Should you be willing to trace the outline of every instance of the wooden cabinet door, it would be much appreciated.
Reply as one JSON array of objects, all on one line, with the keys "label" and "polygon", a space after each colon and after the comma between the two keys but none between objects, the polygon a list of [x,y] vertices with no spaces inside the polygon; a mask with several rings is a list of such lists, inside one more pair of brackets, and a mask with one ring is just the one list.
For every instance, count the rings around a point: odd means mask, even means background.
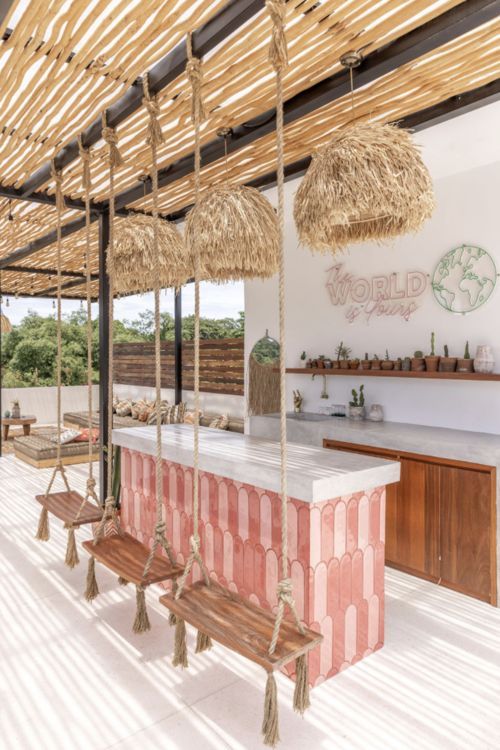
[{"label": "wooden cabinet door", "polygon": [[389,488],[386,509],[387,516],[386,533],[386,562],[407,571],[416,573],[432,579],[438,579],[438,543],[437,524],[439,501],[439,467],[423,461],[401,457],[401,478],[400,483]]},{"label": "wooden cabinet door", "polygon": [[440,500],[441,504],[440,521],[440,572],[442,583],[462,592],[486,601],[495,602],[494,564],[495,560],[494,540],[495,514],[491,498],[495,498],[494,485],[494,472],[446,466],[440,466]]}]

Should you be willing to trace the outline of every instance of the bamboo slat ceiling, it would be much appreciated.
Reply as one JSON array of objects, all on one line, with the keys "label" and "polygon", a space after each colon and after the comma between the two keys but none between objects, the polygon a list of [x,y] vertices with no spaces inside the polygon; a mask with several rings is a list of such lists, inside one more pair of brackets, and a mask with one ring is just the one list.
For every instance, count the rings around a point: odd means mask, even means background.
[{"label": "bamboo slat ceiling", "polygon": [[[186,31],[198,28],[228,3],[219,0],[113,0],[17,0],[0,31],[11,28],[0,48],[2,132],[0,139],[0,183],[17,189],[39,168],[126,92],[130,86],[185,38]],[[290,64],[285,80],[286,101],[341,71],[339,56],[351,49],[362,49],[365,57],[462,4],[464,0],[315,0],[289,0],[286,6]],[[355,94],[355,118],[394,121],[500,78],[500,21],[497,17],[360,87]],[[259,125],[259,117],[274,107],[274,80],[266,57],[271,25],[262,1],[262,9],[204,57],[204,95],[209,116],[203,128],[202,144],[212,143],[220,126]],[[159,93],[165,143],[159,154],[162,170],[193,154],[193,142],[188,85],[183,73]],[[343,94],[286,126],[286,163],[305,158],[328,138],[333,129],[351,120],[350,97]],[[55,228],[55,210],[50,206],[0,198],[0,259]],[[117,192],[136,186],[138,177],[148,171],[148,148],[145,143],[146,117],[141,107],[118,128],[120,147],[125,163],[116,176]],[[229,177],[240,184],[274,171],[275,164],[275,135],[268,133],[228,155]],[[3,292],[25,294],[51,292],[55,278],[4,270],[1,281]],[[193,177],[189,173],[162,188],[160,206],[166,215],[193,203]],[[97,203],[108,199],[107,173],[102,140],[92,150],[93,195]],[[66,272],[83,272],[84,239],[82,230],[64,239],[63,267]],[[63,192],[75,200],[82,197],[81,166],[77,159],[64,170]],[[27,268],[55,269],[55,248],[53,243],[20,261]],[[203,169],[204,186],[225,178],[225,160],[218,158]],[[124,204],[139,210],[150,210],[150,197],[146,196]],[[93,273],[97,273],[97,224],[93,224]],[[64,217],[65,224],[81,218],[81,211],[68,209]],[[67,293],[76,296],[84,295],[84,286],[70,286]],[[40,188],[52,195],[50,180]]]}]

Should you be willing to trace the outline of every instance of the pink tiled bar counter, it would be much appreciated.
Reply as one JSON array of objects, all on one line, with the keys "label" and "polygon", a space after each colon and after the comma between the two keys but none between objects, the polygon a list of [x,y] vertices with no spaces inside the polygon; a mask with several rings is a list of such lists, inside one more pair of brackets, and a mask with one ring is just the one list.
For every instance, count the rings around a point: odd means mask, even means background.
[{"label": "pink tiled bar counter", "polygon": [[[290,570],[299,617],[310,627],[320,631],[325,636],[321,646],[309,655],[310,683],[316,685],[382,647],[384,640],[384,563],[385,485],[378,485],[323,500],[313,501],[291,497],[288,506],[288,535]],[[214,579],[266,609],[274,609],[277,603],[276,590],[280,569],[280,500],[276,489],[235,479],[241,459],[234,455],[232,477],[202,469],[200,474],[201,538],[202,554],[210,574]],[[122,444],[121,477],[122,522],[125,529],[151,546],[156,516],[155,499],[154,457],[148,453],[130,447],[130,439],[118,434],[145,432],[136,428],[114,432],[116,443]],[[182,563],[189,552],[189,537],[192,532],[192,462],[163,458],[164,515],[172,544]],[[397,464],[369,458],[370,463],[400,469]],[[329,461],[335,460],[336,452],[305,448],[327,454]],[[214,430],[206,430],[202,438],[209,441]],[[270,443],[239,435],[238,439]],[[393,469],[385,475],[394,477],[397,469]],[[228,450],[219,441],[218,451]],[[236,436],[225,434],[231,444]],[[167,441],[163,454],[171,452]],[[192,430],[187,437],[192,440]]]}]

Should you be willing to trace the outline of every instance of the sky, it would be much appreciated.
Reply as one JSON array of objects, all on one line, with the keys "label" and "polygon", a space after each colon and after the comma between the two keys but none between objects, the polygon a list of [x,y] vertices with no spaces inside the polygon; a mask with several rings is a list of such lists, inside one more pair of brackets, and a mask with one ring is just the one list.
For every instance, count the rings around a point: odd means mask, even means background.
[{"label": "sky", "polygon": [[[212,318],[237,317],[240,311],[244,311],[244,282],[235,282],[222,285],[202,283],[200,291],[201,307],[201,316]],[[2,311],[9,319],[13,325],[18,324],[31,309],[43,316],[54,314],[53,301],[49,299],[17,299],[9,297],[9,307],[6,306],[7,297],[3,298]],[[153,309],[153,294],[143,294],[120,299],[115,302],[115,318],[121,320],[133,320],[138,317],[141,312]],[[194,313],[194,285],[190,284],[183,288],[182,299],[182,310],[184,316]],[[174,292],[170,290],[161,293],[161,306],[162,312],[174,312]],[[80,301],[62,300],[62,307],[63,315],[79,309]],[[93,305],[93,316],[97,316],[97,305]]]}]

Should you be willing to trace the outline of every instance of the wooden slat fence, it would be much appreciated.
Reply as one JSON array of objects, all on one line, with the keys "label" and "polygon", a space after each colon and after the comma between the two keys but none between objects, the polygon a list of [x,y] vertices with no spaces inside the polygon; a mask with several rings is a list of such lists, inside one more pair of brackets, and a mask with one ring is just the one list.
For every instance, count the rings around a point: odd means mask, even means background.
[{"label": "wooden slat fence", "polygon": [[[210,339],[200,341],[200,389],[205,392],[239,395],[244,394],[244,338]],[[134,342],[114,344],[114,381],[119,384],[154,387],[154,342]],[[174,342],[162,342],[162,388],[174,388]],[[184,341],[182,349],[183,375],[183,390],[193,390],[194,358],[193,341]]]}]

